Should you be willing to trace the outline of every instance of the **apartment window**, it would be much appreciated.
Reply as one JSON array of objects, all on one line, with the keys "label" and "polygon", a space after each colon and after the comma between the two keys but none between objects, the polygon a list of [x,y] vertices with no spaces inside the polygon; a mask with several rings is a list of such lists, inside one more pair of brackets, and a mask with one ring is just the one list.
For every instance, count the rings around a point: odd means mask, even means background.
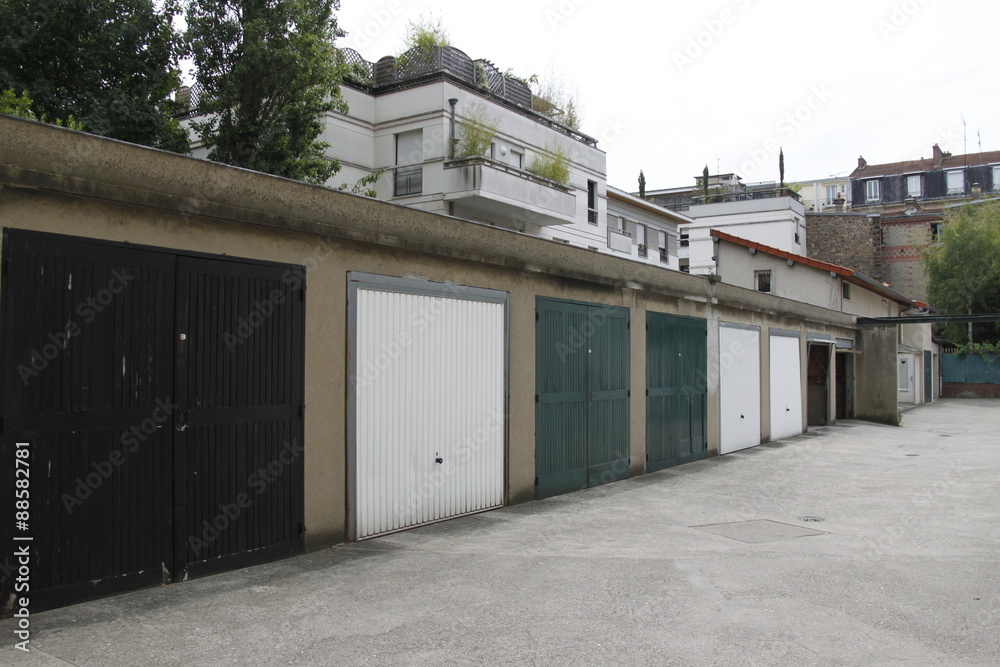
[{"label": "apartment window", "polygon": [[760,292],[767,293],[772,293],[773,289],[772,280],[772,274],[770,270],[765,271],[755,271],[755,289]]},{"label": "apartment window", "polygon": [[917,174],[907,176],[906,184],[907,186],[907,195],[911,197],[916,197],[918,198],[922,196],[922,190],[921,175]]},{"label": "apartment window", "polygon": [[850,300],[851,296],[851,284],[846,281],[841,281],[842,289],[842,296],[844,300]]},{"label": "apartment window", "polygon": [[964,174],[962,170],[946,171],[946,177],[947,195],[955,195],[964,194],[965,190],[964,183]]},{"label": "apartment window", "polygon": [[877,180],[870,180],[865,182],[866,192],[866,202],[877,202],[880,198],[880,182]]},{"label": "apartment window", "polygon": [[834,185],[826,185],[825,188],[826,195],[825,200],[825,205],[834,205],[834,200],[838,198],[839,194],[838,186]]},{"label": "apartment window", "polygon": [[680,242],[679,240],[680,247],[689,247],[689,231],[680,231]]},{"label": "apartment window", "polygon": [[588,222],[592,224],[598,224],[597,199],[597,183],[593,181],[588,180]]},{"label": "apartment window", "polygon": [[396,161],[397,167],[394,174],[394,196],[400,196],[418,194],[422,193],[422,170],[423,152],[422,129],[396,134]]},{"label": "apartment window", "polygon": [[930,226],[931,234],[931,238],[932,242],[941,242],[942,227],[942,223],[931,223]]},{"label": "apartment window", "polygon": [[636,239],[638,246],[638,257],[648,257],[647,240],[647,229],[645,225],[641,224],[636,224]]}]

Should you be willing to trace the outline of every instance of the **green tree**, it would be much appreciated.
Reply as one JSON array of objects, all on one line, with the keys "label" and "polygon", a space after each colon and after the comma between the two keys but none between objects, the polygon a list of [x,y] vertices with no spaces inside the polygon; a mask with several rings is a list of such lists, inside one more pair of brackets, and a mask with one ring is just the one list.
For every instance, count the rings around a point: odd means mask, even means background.
[{"label": "green tree", "polygon": [[325,156],[330,144],[319,140],[324,128],[323,116],[330,112],[348,110],[339,92],[345,69],[333,42],[342,35],[333,12],[339,7],[337,0],[191,0],[187,13],[188,39],[200,90],[198,108],[201,118],[191,124],[213,160],[298,180],[323,184],[340,169],[340,163]]},{"label": "green tree", "polygon": [[645,191],[646,193],[646,179],[642,170],[641,169],[638,177],[639,191],[639,198],[644,199],[646,198]]},{"label": "green tree", "polygon": [[0,0],[0,90],[23,91],[32,101],[31,111],[38,119],[74,119],[89,132],[126,141],[178,151],[187,152],[187,133],[173,117],[180,108],[171,98],[180,81],[177,65],[182,42],[171,21],[178,12],[176,1],[132,0]]},{"label": "green tree", "polygon": [[19,95],[12,89],[0,91],[0,113],[19,117],[35,121],[48,122],[60,126],[64,126],[74,130],[83,131],[83,126],[71,115],[67,120],[57,119],[50,120],[47,116],[40,118],[32,111],[33,103],[26,91]]},{"label": "green tree", "polygon": [[444,26],[441,18],[434,19],[426,15],[421,15],[418,20],[408,22],[404,39],[403,52],[413,48],[419,48],[426,51],[430,51],[439,46],[451,46],[450,36]]},{"label": "green tree", "polygon": [[[969,205],[947,215],[939,243],[928,246],[923,252],[923,260],[928,282],[928,296],[931,305],[943,314],[964,315],[1000,312],[1000,206],[992,203],[977,206]],[[951,342],[958,344],[996,342],[1000,339],[1000,331],[996,324],[959,324],[945,325],[943,332]]]}]

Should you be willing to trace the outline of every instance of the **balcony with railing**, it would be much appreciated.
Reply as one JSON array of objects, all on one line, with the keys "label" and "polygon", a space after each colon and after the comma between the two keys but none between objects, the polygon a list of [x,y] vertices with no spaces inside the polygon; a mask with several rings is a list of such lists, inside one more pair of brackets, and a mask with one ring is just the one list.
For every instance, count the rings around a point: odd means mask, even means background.
[{"label": "balcony with railing", "polygon": [[464,210],[482,213],[490,219],[507,218],[513,223],[526,223],[543,226],[569,224],[574,222],[576,214],[576,195],[572,188],[522,169],[485,157],[477,156],[447,160],[444,164],[444,199],[461,205]]},{"label": "balcony with railing", "polygon": [[374,63],[366,60],[355,49],[345,48],[339,52],[346,70],[344,78],[346,83],[377,94],[423,83],[438,77],[444,77],[471,87],[497,101],[534,119],[572,138],[595,147],[598,140],[534,111],[532,90],[522,80],[505,74],[490,61],[483,59],[474,60],[457,48],[449,46],[415,47],[398,56],[385,56]]}]

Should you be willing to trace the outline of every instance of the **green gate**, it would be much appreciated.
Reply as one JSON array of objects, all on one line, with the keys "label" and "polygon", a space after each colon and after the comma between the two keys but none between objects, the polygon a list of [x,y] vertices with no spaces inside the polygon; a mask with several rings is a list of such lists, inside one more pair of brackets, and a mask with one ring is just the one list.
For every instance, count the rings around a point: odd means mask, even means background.
[{"label": "green gate", "polygon": [[540,298],[536,302],[536,496],[539,499],[627,478],[629,473],[629,313],[628,309]]},{"label": "green gate", "polygon": [[647,425],[646,429],[647,473],[704,458],[706,453],[707,357],[707,324],[705,320],[647,312],[647,336],[646,340],[647,364]]}]

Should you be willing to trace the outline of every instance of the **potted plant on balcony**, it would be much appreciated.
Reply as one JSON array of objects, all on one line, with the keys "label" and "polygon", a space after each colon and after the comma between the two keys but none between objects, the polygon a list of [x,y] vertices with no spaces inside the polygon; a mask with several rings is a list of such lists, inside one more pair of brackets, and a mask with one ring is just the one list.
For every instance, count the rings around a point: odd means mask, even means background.
[{"label": "potted plant on balcony", "polygon": [[465,112],[455,153],[456,158],[481,157],[489,157],[491,146],[496,134],[500,119],[490,114],[485,105],[477,102],[467,106]]},{"label": "potted plant on balcony", "polygon": [[527,170],[541,177],[554,181],[563,185],[569,185],[569,159],[565,147],[558,143],[546,145],[546,150],[535,155]]}]

